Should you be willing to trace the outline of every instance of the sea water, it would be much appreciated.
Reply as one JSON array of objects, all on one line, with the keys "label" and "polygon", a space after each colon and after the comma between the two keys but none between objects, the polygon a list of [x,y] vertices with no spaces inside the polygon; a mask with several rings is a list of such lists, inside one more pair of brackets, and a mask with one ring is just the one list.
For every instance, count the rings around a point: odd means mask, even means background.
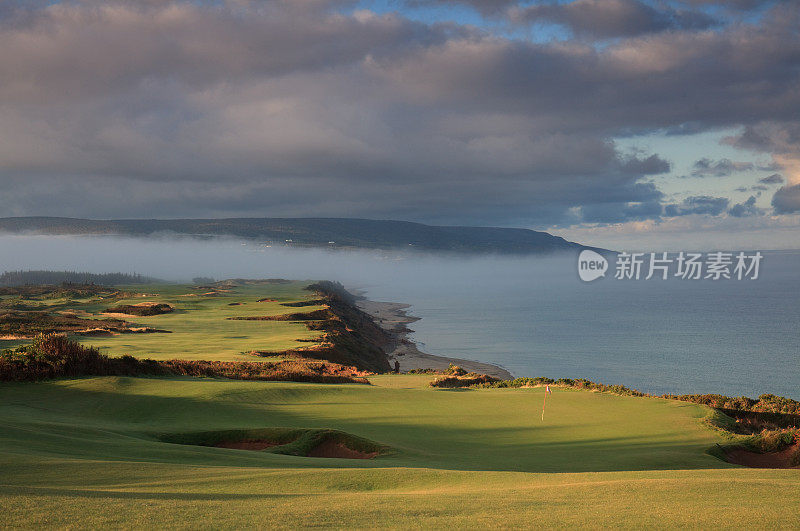
[{"label": "sea water", "polygon": [[144,239],[93,237],[1,236],[0,241],[0,270],[37,269],[134,272],[174,281],[189,281],[192,277],[330,279],[365,290],[368,298],[409,303],[409,312],[422,319],[411,325],[420,348],[428,353],[494,363],[511,371],[515,376],[584,378],[608,384],[621,384],[651,393],[717,393],[752,396],[769,393],[800,399],[800,251],[765,252],[757,280],[614,280],[613,262],[606,277],[588,283],[579,280],[576,254],[548,257],[477,257],[300,249],[232,240]]},{"label": "sea water", "polygon": [[411,302],[410,312],[422,319],[413,324],[413,338],[425,352],[498,364],[518,376],[584,378],[608,384],[621,384],[651,393],[716,393],[753,396],[769,393],[800,399],[800,252],[765,252],[757,280],[685,280],[671,276],[666,280],[615,280],[613,269],[606,277],[587,284],[578,278],[575,258],[497,260],[492,267],[484,263],[454,264],[454,275],[436,276],[434,282],[403,283],[401,292],[390,285],[373,286],[368,295]]}]

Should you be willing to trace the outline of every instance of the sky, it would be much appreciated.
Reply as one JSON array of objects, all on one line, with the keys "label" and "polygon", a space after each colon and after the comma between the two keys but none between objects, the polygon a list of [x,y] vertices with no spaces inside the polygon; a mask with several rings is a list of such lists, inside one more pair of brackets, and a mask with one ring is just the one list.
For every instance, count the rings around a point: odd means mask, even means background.
[{"label": "sky", "polygon": [[800,248],[800,10],[795,2],[775,0],[397,0],[7,1],[0,3],[0,210],[3,216],[59,216],[101,218],[252,217],[355,217],[408,220],[434,224],[512,226],[548,231],[587,244],[616,248]]}]

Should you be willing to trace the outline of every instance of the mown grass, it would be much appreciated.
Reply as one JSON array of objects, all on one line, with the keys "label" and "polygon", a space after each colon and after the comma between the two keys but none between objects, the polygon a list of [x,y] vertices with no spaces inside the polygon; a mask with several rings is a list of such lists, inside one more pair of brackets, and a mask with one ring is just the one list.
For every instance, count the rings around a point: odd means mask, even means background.
[{"label": "mown grass", "polygon": [[[112,377],[0,384],[0,513],[8,526],[146,527],[151,526],[188,528],[329,526],[336,527],[618,526],[637,527],[798,527],[800,520],[796,508],[800,477],[796,470],[753,470],[734,467],[705,453],[707,448],[725,439],[701,421],[712,413],[706,406],[683,402],[557,389],[548,399],[545,421],[540,420],[543,388],[448,390],[427,388],[430,375],[384,375],[371,378],[374,386]],[[222,430],[257,430],[277,427],[289,429],[335,429],[391,447],[394,453],[371,460],[326,459],[164,443],[162,434]]]},{"label": "mown grass", "polygon": [[[175,310],[165,314],[149,316],[131,316],[124,319],[141,326],[170,331],[170,333],[126,334],[109,337],[76,337],[81,343],[98,347],[103,353],[113,356],[130,355],[135,357],[162,360],[178,359],[216,361],[259,361],[248,353],[254,350],[276,352],[314,345],[321,332],[308,330],[303,322],[231,320],[235,317],[257,317],[290,313],[293,309],[280,304],[301,302],[316,298],[315,294],[304,289],[310,283],[300,281],[285,283],[242,284],[232,288],[230,292],[220,292],[208,295],[212,289],[199,289],[192,285],[155,284],[117,287],[124,293],[146,295],[109,300],[92,298],[76,299],[63,298],[36,302],[37,309],[80,310],[82,316],[95,319],[107,319],[108,315],[102,312],[112,306],[122,306],[148,302],[169,304]],[[0,341],[0,348],[13,348],[27,341]],[[318,310],[321,306],[305,306],[304,311]]]}]

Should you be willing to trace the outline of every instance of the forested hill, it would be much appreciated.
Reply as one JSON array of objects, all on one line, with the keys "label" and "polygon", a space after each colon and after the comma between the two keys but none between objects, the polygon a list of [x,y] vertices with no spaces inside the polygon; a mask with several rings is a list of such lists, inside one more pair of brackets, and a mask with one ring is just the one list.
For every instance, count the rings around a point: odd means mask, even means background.
[{"label": "forested hill", "polygon": [[267,243],[302,246],[327,246],[374,249],[405,249],[414,248],[419,250],[488,253],[533,254],[578,249],[582,246],[544,232],[516,228],[437,226],[401,221],[340,218],[259,218],[140,220],[97,220],[49,217],[0,218],[0,233],[29,233],[67,235],[120,235],[141,237],[162,234],[175,234],[201,236],[232,236]]}]

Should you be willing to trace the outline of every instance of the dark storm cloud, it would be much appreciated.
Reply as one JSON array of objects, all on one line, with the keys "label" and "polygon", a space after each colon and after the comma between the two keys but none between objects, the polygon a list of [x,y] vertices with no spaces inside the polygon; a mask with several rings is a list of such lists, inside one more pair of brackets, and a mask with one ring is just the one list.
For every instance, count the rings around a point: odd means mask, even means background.
[{"label": "dark storm cloud", "polygon": [[692,196],[685,199],[680,203],[676,204],[669,204],[664,207],[664,216],[671,217],[689,215],[708,215],[715,216],[724,212],[727,208],[729,204],[729,199],[722,197],[700,196]]},{"label": "dark storm cloud", "polygon": [[641,178],[669,171],[670,162],[653,152],[630,156],[611,140],[632,131],[655,132],[690,126],[694,132],[744,125],[740,142],[770,152],[792,153],[792,140],[778,133],[796,125],[788,118],[800,107],[798,13],[778,6],[756,25],[736,24],[719,31],[695,31],[682,22],[672,29],[595,46],[585,41],[528,42],[453,23],[427,24],[397,15],[347,10],[348,2],[153,2],[46,2],[5,7],[0,18],[0,206],[7,213],[116,217],[232,215],[395,217],[446,223],[550,224],[585,218],[596,222],[660,217],[661,191]]},{"label": "dark storm cloud", "polygon": [[709,28],[718,22],[708,15],[699,11],[668,9],[657,9],[640,0],[576,0],[568,3],[546,3],[516,8],[510,12],[511,20],[517,23],[551,22],[565,26],[578,36],[587,36],[599,38],[618,37],[627,37],[670,30],[687,29],[699,30]]}]

